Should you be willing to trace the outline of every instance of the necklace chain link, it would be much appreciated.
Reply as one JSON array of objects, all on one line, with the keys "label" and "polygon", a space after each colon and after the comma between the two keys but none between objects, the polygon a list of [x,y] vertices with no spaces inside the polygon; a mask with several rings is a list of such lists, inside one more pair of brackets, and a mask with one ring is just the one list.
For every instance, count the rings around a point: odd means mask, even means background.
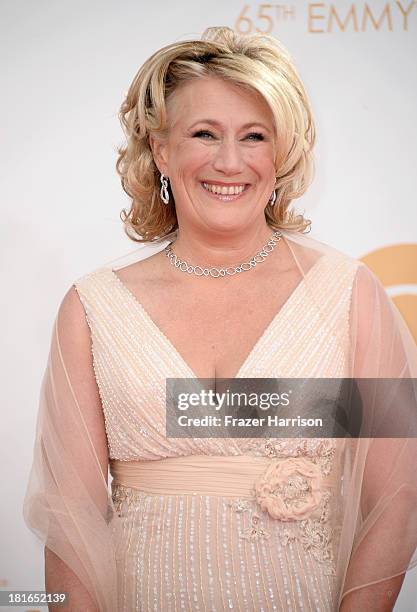
[{"label": "necklace chain link", "polygon": [[275,247],[281,239],[282,233],[278,230],[273,232],[271,239],[265,244],[261,250],[248,261],[236,266],[208,267],[194,266],[179,258],[172,249],[172,241],[164,250],[169,259],[170,263],[183,272],[200,276],[210,276],[215,278],[228,275],[232,276],[240,272],[248,271],[264,261],[268,255]]}]

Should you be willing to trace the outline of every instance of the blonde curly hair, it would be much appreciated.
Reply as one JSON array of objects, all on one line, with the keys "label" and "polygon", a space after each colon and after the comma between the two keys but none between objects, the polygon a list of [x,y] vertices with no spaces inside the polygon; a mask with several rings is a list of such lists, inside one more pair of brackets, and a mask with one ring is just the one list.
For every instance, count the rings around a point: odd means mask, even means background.
[{"label": "blonde curly hair", "polygon": [[303,232],[309,229],[311,222],[288,208],[292,200],[301,196],[307,189],[313,177],[313,163],[312,150],[315,140],[315,128],[308,97],[288,52],[274,37],[263,34],[241,35],[226,27],[210,27],[205,30],[200,40],[176,42],[158,50],[142,65],[130,86],[119,112],[120,121],[126,137],[126,145],[118,148],[117,170],[124,190],[132,200],[130,210],[122,209],[121,218],[125,225],[125,233],[136,242],[150,242],[159,240],[178,228],[174,199],[171,191],[169,206],[162,204],[160,198],[160,175],[149,144],[149,134],[164,138],[168,135],[167,105],[177,88],[186,81],[201,77],[216,77],[261,94],[272,111],[279,145],[275,158],[276,178],[276,201],[273,207],[268,203],[265,209],[266,222],[274,229],[287,229]]}]

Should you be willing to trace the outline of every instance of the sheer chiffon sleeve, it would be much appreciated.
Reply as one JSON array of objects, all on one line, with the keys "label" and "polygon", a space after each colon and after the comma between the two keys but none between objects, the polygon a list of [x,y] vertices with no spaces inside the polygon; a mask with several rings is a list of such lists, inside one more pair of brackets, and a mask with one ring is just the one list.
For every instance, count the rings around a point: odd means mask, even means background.
[{"label": "sheer chiffon sleeve", "polygon": [[350,317],[350,370],[360,392],[363,413],[361,438],[350,441],[354,459],[349,481],[349,489],[346,493],[347,504],[343,532],[352,534],[351,551],[341,595],[342,610],[392,610],[406,571],[417,565],[417,392],[416,388],[417,350],[415,343],[398,310],[389,298],[380,282],[366,266],[360,264],[353,284]]},{"label": "sheer chiffon sleeve", "polygon": [[108,455],[104,419],[98,390],[94,375],[90,335],[83,307],[73,286],[61,303],[53,328],[49,356],[41,388],[33,463],[24,504],[24,517],[27,524],[45,545],[47,587],[68,592],[68,609],[96,610],[114,612],[117,608],[117,593],[115,551],[116,517],[107,485]]}]

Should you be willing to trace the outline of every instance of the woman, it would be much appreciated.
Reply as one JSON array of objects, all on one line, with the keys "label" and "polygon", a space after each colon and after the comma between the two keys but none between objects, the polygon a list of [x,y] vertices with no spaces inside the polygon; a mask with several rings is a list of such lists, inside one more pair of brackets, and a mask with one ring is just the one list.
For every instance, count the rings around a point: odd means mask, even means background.
[{"label": "woman", "polygon": [[[310,180],[315,129],[306,93],[286,50],[270,36],[237,36],[228,28],[209,28],[200,40],[175,43],[160,50],[147,60],[133,80],[120,112],[128,143],[120,149],[117,167],[133,206],[123,217],[128,236],[147,245],[136,252],[130,265],[108,264],[78,279],[64,297],[55,324],[48,367],[43,381],[34,465],[25,503],[25,521],[45,541],[47,590],[68,592],[73,610],[342,610],[392,610],[406,571],[416,563],[417,529],[416,447],[412,435],[416,410],[415,388],[389,385],[387,394],[373,380],[390,378],[407,383],[416,374],[417,350],[402,320],[376,278],[364,265],[304,235],[310,223],[290,209],[291,201],[305,192]],[[361,402],[359,435],[310,437],[307,429],[278,438],[270,427],[262,437],[170,437],[166,435],[166,380],[187,378],[190,388],[207,378],[212,389],[220,379],[330,379],[337,384],[329,405],[339,402],[341,381],[355,379]],[[296,397],[289,414],[310,413],[318,408],[330,422],[333,409],[324,409],[324,386],[319,386],[319,400],[313,408],[310,396]],[[113,477],[111,495],[107,487],[109,466]]]}]

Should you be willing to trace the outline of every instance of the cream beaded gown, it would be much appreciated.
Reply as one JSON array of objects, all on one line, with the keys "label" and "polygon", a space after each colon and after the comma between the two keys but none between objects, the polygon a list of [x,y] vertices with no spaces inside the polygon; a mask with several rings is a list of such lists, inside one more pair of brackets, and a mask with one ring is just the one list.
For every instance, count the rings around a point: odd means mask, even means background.
[{"label": "cream beaded gown", "polygon": [[[414,563],[417,538],[417,513],[400,495],[405,486],[407,495],[416,495],[416,444],[409,436],[394,440],[398,446],[380,445],[383,440],[330,438],[167,438],[166,433],[165,385],[167,377],[197,379],[183,358],[111,266],[102,266],[74,282],[90,329],[94,371],[102,406],[112,482],[108,493],[82,406],[74,394],[59,344],[57,323],[44,383],[34,466],[25,504],[26,521],[74,571],[95,599],[99,610],[138,611],[314,611],[337,611],[343,594],[410,569]],[[410,376],[416,363],[415,345],[398,314],[374,276],[362,264],[307,238],[283,233],[301,269],[300,280],[247,356],[235,378],[322,378]],[[366,396],[363,409],[375,425],[381,406]],[[415,396],[408,397],[403,419],[411,422],[415,416]],[[385,479],[375,487],[375,473],[385,468]],[[392,542],[401,542],[401,553],[392,554]],[[407,518],[407,528],[388,529]],[[370,544],[376,533],[380,544],[378,552]],[[371,313],[375,327],[369,331]]]}]

